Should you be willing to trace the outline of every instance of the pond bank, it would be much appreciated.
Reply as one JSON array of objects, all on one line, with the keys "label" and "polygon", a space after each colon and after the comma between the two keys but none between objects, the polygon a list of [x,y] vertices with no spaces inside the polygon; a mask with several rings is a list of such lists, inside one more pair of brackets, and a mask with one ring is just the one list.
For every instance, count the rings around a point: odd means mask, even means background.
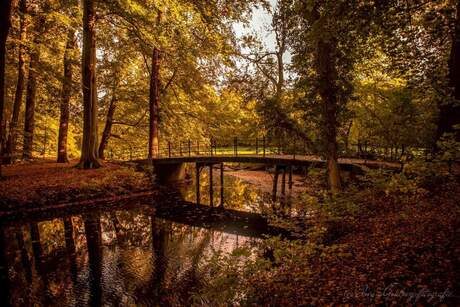
[{"label": "pond bank", "polygon": [[66,163],[58,163],[48,160],[37,160],[32,162],[13,164],[15,165],[3,167],[4,177],[0,182],[0,212],[22,208],[41,207],[62,203],[77,202],[110,197],[114,198],[143,192],[152,191],[152,185],[147,175],[121,164],[105,162],[103,168],[87,170],[76,169],[77,160]]}]

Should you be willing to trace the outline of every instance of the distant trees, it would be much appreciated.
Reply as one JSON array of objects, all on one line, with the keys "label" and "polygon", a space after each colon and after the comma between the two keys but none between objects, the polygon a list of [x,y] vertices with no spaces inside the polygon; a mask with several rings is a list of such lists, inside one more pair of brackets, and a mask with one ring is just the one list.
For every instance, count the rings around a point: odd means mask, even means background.
[{"label": "distant trees", "polygon": [[34,14],[33,19],[34,28],[33,33],[33,43],[30,55],[26,93],[24,128],[23,153],[23,159],[32,159],[33,142],[35,123],[36,94],[37,90],[37,80],[39,76],[38,68],[39,66],[42,38],[43,33],[42,29],[45,21],[45,17],[38,9],[32,12]]},{"label": "distant trees", "polygon": [[69,123],[69,117],[70,99],[72,95],[72,85],[73,63],[74,59],[73,54],[76,47],[75,34],[75,29],[69,29],[68,34],[65,50],[63,63],[64,69],[64,76],[62,86],[60,109],[59,134],[58,137],[58,145],[57,162],[62,163],[68,162],[67,149],[67,142]]},{"label": "distant trees", "polygon": [[6,156],[5,163],[8,164],[12,163],[15,155],[18,130],[18,123],[22,102],[23,104],[23,95],[26,71],[26,56],[27,52],[26,48],[27,42],[27,7],[26,0],[20,0],[18,10],[20,23],[19,36],[18,68],[16,88],[13,106],[12,116],[9,127],[9,132],[6,145],[5,154]]},{"label": "distant trees", "polygon": [[158,147],[159,143],[159,104],[160,66],[160,50],[156,47],[153,48],[152,57],[151,73],[150,84],[149,107],[149,137],[148,158],[150,159],[158,157],[159,153]]},{"label": "distant trees", "polygon": [[100,159],[105,159],[105,150],[109,141],[110,136],[111,136],[114,117],[117,106],[118,92],[117,94],[119,81],[118,74],[120,73],[119,69],[115,68],[114,79],[114,84],[112,90],[110,101],[106,117],[106,120],[101,139],[98,150],[99,155]]},{"label": "distant trees", "polygon": [[460,135],[456,127],[460,122],[460,75],[459,71],[460,63],[460,24],[459,20],[460,14],[460,1],[432,1],[407,3],[401,2],[383,1],[380,5],[388,14],[381,14],[378,21],[382,38],[381,45],[389,59],[388,66],[395,75],[407,81],[408,87],[418,98],[431,101],[438,108],[432,108],[437,114],[437,119],[433,122],[436,126],[432,139],[425,145],[436,148],[436,143],[444,135],[455,135],[458,142]]},{"label": "distant trees", "polygon": [[[428,1],[416,4],[400,1],[323,1],[279,0],[272,11],[271,30],[274,36],[274,45],[268,48],[251,35],[240,39],[242,49],[238,50],[238,41],[232,30],[231,21],[248,22],[248,13],[255,4],[267,5],[266,1],[219,1],[163,2],[97,1],[99,17],[96,21],[96,0],[84,0],[82,8],[73,2],[35,1],[34,5],[18,0],[13,8],[15,40],[8,40],[6,44],[13,47],[6,68],[6,92],[7,101],[0,135],[7,136],[5,160],[11,160],[23,135],[23,159],[29,159],[37,153],[37,144],[42,153],[51,143],[58,162],[67,162],[69,156],[81,155],[78,167],[85,168],[99,167],[107,149],[143,148],[150,159],[159,155],[159,130],[167,138],[207,138],[237,132],[253,138],[259,133],[277,137],[294,134],[328,161],[328,180],[332,191],[340,191],[342,185],[337,158],[344,154],[350,143],[362,137],[392,147],[404,143],[428,145],[446,133],[455,134],[460,115],[460,38],[460,1]],[[82,65],[72,65],[79,45],[83,46]],[[81,68],[82,92],[72,89],[79,81]],[[105,124],[103,131],[97,129],[99,120]],[[24,119],[24,134],[18,133]],[[83,36],[78,35],[83,19]],[[159,11],[165,20],[159,24]],[[25,98],[25,113],[20,109]]]}]

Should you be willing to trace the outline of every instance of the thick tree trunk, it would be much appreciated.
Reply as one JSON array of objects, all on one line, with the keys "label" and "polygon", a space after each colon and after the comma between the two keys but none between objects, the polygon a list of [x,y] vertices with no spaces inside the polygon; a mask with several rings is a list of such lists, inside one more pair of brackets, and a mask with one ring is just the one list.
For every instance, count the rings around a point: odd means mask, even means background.
[{"label": "thick tree trunk", "polygon": [[100,159],[104,159],[105,157],[104,151],[108,143],[109,139],[111,135],[111,131],[112,127],[114,114],[116,109],[116,97],[114,92],[111,100],[106,119],[106,121],[101,140],[99,147],[99,155]]},{"label": "thick tree trunk", "polygon": [[150,83],[149,110],[149,139],[148,158],[150,159],[159,157],[158,143],[159,145],[159,88],[160,52],[158,48],[154,48],[152,56],[152,69]]},{"label": "thick tree trunk", "polygon": [[72,73],[73,59],[72,55],[75,48],[75,35],[74,30],[69,30],[64,57],[64,78],[62,88],[60,110],[59,137],[58,135],[58,146],[57,163],[68,163],[67,150],[67,140],[69,120],[69,107],[70,99],[72,95]]},{"label": "thick tree trunk", "polygon": [[319,92],[322,102],[322,110],[323,132],[325,155],[327,160],[328,180],[331,191],[335,193],[341,191],[341,182],[340,173],[337,161],[338,156],[337,151],[337,135],[338,119],[337,121],[338,105],[337,88],[334,81],[338,79],[334,61],[335,43],[333,40],[325,41],[320,39],[318,43],[316,57],[316,68],[319,79]]},{"label": "thick tree trunk", "polygon": [[439,106],[439,112],[437,136],[438,139],[444,135],[444,133],[455,133],[455,137],[457,141],[460,141],[460,132],[455,130],[455,126],[460,124],[460,0],[457,0],[457,9],[454,33],[453,32],[451,51],[449,61],[449,84],[453,90],[453,97],[456,101],[442,102]]},{"label": "thick tree trunk", "polygon": [[5,94],[4,89],[5,78],[6,46],[6,42],[9,31],[11,24],[11,14],[12,0],[0,1],[0,178],[2,175],[3,153],[3,124],[4,98]]},{"label": "thick tree trunk", "polygon": [[18,121],[23,98],[23,93],[25,77],[26,67],[25,59],[26,55],[26,48],[25,46],[27,37],[26,24],[26,0],[21,0],[19,4],[20,26],[20,41],[18,61],[18,73],[16,89],[14,101],[13,106],[12,118],[10,122],[8,138],[6,143],[5,158],[5,164],[9,164],[13,162],[14,158],[13,156],[16,150],[16,142]]},{"label": "thick tree trunk", "polygon": [[97,103],[96,72],[96,25],[95,0],[83,0],[83,43],[82,66],[83,96],[84,115],[83,120],[83,137],[81,155],[80,161],[77,167],[88,169],[91,168],[96,168],[101,166],[98,156],[97,145],[98,145],[97,126]]}]

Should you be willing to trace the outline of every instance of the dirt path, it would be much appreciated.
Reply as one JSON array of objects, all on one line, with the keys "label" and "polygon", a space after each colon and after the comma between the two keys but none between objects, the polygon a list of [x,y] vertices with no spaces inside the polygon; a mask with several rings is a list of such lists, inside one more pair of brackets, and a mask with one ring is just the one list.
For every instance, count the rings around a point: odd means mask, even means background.
[{"label": "dirt path", "polygon": [[[265,193],[272,193],[273,186],[274,176],[273,174],[263,170],[255,170],[241,169],[237,170],[231,169],[225,170],[225,174],[240,179],[245,182],[255,186],[256,188]],[[304,176],[297,174],[293,174],[292,178],[293,182],[292,193],[295,195],[314,189],[316,185],[307,178],[307,181]],[[279,178],[278,188],[279,194],[281,190],[282,172]],[[288,175],[286,172],[286,191],[288,191]]]}]

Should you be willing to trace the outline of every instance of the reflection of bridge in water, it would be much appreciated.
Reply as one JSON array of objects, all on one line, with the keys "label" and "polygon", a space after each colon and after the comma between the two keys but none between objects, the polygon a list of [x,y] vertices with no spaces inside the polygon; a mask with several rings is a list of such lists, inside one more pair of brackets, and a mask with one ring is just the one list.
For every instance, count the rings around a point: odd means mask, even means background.
[{"label": "reflection of bridge in water", "polygon": [[142,210],[145,214],[180,224],[218,231],[241,236],[260,238],[266,235],[280,235],[290,237],[285,229],[269,225],[266,217],[259,213],[240,211],[227,208],[215,208],[205,205],[200,205],[182,200],[180,193],[174,195],[158,192],[146,192],[131,196],[101,199],[56,205],[45,208],[30,207],[6,212],[0,212],[0,225],[9,226],[19,224],[44,222],[59,218],[68,218],[75,215],[102,214],[108,211],[115,211],[135,209]]},{"label": "reflection of bridge in water", "polygon": [[0,213],[0,306],[32,305],[36,304],[53,305],[99,306],[104,305],[138,305],[155,306],[165,297],[170,298],[172,293],[178,293],[182,299],[187,285],[196,286],[189,283],[191,273],[197,272],[198,266],[208,261],[211,252],[228,253],[248,242],[254,242],[264,234],[269,234],[266,222],[259,215],[217,209],[206,206],[193,206],[182,201],[152,193],[145,193],[135,198],[127,198],[120,200],[101,200],[54,206],[48,209],[34,207],[24,208],[10,214]]}]

